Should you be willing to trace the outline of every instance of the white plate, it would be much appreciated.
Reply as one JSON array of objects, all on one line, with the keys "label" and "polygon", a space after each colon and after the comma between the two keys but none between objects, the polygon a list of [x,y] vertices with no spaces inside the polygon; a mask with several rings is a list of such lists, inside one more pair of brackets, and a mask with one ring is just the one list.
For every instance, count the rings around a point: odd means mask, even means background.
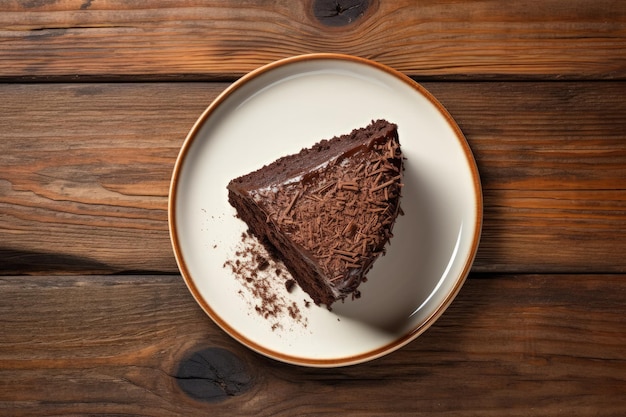
[{"label": "white plate", "polygon": [[[198,303],[223,330],[251,349],[278,360],[299,365],[326,367],[355,364],[376,358],[402,347],[427,329],[444,311],[459,291],[470,269],[478,246],[482,221],[482,196],[478,172],[468,144],[453,119],[436,99],[421,86],[394,70],[369,60],[337,54],[314,54],[290,58],[267,65],[241,78],[221,94],[199,118],[184,142],[173,173],[169,204],[170,233],[176,258],[184,280]],[[264,319],[255,309],[260,304],[248,285],[227,266],[243,248],[242,233],[247,229],[227,200],[226,183],[280,157],[310,146],[322,139],[349,132],[380,117],[397,124],[406,167],[401,205],[405,215],[398,218],[387,254],[379,259],[361,287],[362,298],[335,304],[332,310],[304,303],[309,297],[300,289],[288,292],[282,282],[286,275],[275,276],[273,267],[266,270],[283,308],[282,313]],[[285,308],[295,304],[299,320],[292,319]]]}]

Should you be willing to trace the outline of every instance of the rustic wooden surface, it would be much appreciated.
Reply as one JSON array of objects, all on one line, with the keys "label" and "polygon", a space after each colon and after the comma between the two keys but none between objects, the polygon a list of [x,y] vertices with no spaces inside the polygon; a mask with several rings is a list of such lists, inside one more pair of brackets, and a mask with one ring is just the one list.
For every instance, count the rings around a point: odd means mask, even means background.
[{"label": "rustic wooden surface", "polygon": [[[264,415],[416,415],[561,415],[565,416],[598,415],[618,416],[624,409],[624,346],[626,338],[623,310],[626,275],[513,275],[473,276],[452,305],[432,328],[402,350],[367,364],[339,369],[307,369],[282,364],[260,357],[223,335],[195,305],[179,275],[51,277],[6,277],[0,280],[3,296],[8,300],[0,306],[6,336],[0,342],[0,411],[12,416],[75,415]],[[207,349],[225,349],[237,357],[249,377],[237,391],[219,391],[204,401],[188,397],[177,385],[177,369],[190,353]],[[213,375],[214,384],[225,383]]]},{"label": "rustic wooden surface", "polygon": [[[626,2],[604,0],[476,1],[181,1],[32,0],[0,2],[0,416],[99,415],[189,416],[194,415],[319,415],[626,416],[626,75]],[[285,365],[257,355],[229,338],[206,317],[188,292],[175,265],[167,229],[167,196],[174,161],[189,128],[211,100],[239,76],[274,59],[310,52],[340,52],[371,58],[415,77],[443,103],[461,127],[475,155],[483,183],[485,205],[483,235],[472,273],[457,299],[432,328],[409,345],[379,360],[353,367],[321,370]],[[196,363],[209,363],[198,377]]]},{"label": "rustic wooden surface", "polygon": [[[228,77],[238,76],[268,62],[287,56],[313,52],[340,52],[373,58],[411,75],[457,77],[529,77],[605,79],[625,78],[626,3],[613,0],[586,0],[454,1],[432,0],[417,2],[410,0],[275,1],[193,0],[126,1],[100,0],[9,0],[0,4],[0,26],[3,32],[1,77],[70,78],[90,77],[120,79],[130,75],[161,79],[171,77]],[[319,3],[344,4],[346,9],[355,4],[369,3],[362,16],[347,26],[330,26],[316,17]]]}]

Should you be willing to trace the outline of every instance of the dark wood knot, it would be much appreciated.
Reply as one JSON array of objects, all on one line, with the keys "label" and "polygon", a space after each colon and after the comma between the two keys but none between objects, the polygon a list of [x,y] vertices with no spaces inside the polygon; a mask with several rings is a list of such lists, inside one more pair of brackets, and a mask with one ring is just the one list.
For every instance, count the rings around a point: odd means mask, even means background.
[{"label": "dark wood knot", "polygon": [[240,395],[248,390],[252,384],[252,379],[246,368],[245,364],[237,357],[227,350],[220,348],[207,348],[194,353],[182,361],[176,373],[176,379],[179,386],[186,394],[195,399],[210,402],[221,401],[229,397]]},{"label": "dark wood knot", "polygon": [[328,26],[335,27],[349,25],[358,19],[363,16],[368,7],[370,2],[367,0],[315,0],[313,4],[313,11],[316,18],[322,23]]}]

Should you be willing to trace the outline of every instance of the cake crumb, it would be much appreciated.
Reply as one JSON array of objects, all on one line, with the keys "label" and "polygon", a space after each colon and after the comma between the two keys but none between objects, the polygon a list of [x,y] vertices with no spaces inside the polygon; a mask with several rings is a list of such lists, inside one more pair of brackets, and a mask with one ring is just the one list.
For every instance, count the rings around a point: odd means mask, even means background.
[{"label": "cake crumb", "polygon": [[[241,240],[234,253],[235,258],[226,260],[222,267],[230,269],[237,281],[242,285],[243,289],[237,292],[249,301],[251,309],[264,319],[268,320],[272,331],[284,329],[283,324],[285,318],[306,328],[308,324],[307,318],[303,316],[297,303],[289,300],[284,292],[291,293],[295,288],[296,282],[281,266],[280,262],[274,259],[257,239],[249,233],[244,232],[241,236]],[[309,307],[310,303],[305,300],[304,306]]]},{"label": "cake crumb", "polygon": [[285,281],[285,285],[288,292],[291,293],[293,292],[296,286],[296,281],[293,279],[289,279]]},{"label": "cake crumb", "polygon": [[256,258],[257,263],[257,267],[259,271],[263,271],[267,269],[269,266],[269,262],[264,256],[260,255],[257,254],[257,260]]}]

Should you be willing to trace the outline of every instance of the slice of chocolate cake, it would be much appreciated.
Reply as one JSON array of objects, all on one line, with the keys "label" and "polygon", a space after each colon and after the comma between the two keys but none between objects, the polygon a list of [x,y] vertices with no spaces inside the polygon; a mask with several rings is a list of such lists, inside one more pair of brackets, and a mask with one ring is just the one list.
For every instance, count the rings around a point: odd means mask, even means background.
[{"label": "slice of chocolate cake", "polygon": [[332,303],[349,295],[359,296],[358,287],[392,235],[392,228],[400,209],[400,197],[402,184],[403,162],[396,125],[379,119],[364,128],[354,130],[349,134],[322,141],[293,155],[283,157],[256,171],[233,180],[228,185],[230,204],[236,208],[239,217],[248,224],[249,230],[280,257],[302,289],[308,293],[316,304],[324,304],[330,307]]}]

